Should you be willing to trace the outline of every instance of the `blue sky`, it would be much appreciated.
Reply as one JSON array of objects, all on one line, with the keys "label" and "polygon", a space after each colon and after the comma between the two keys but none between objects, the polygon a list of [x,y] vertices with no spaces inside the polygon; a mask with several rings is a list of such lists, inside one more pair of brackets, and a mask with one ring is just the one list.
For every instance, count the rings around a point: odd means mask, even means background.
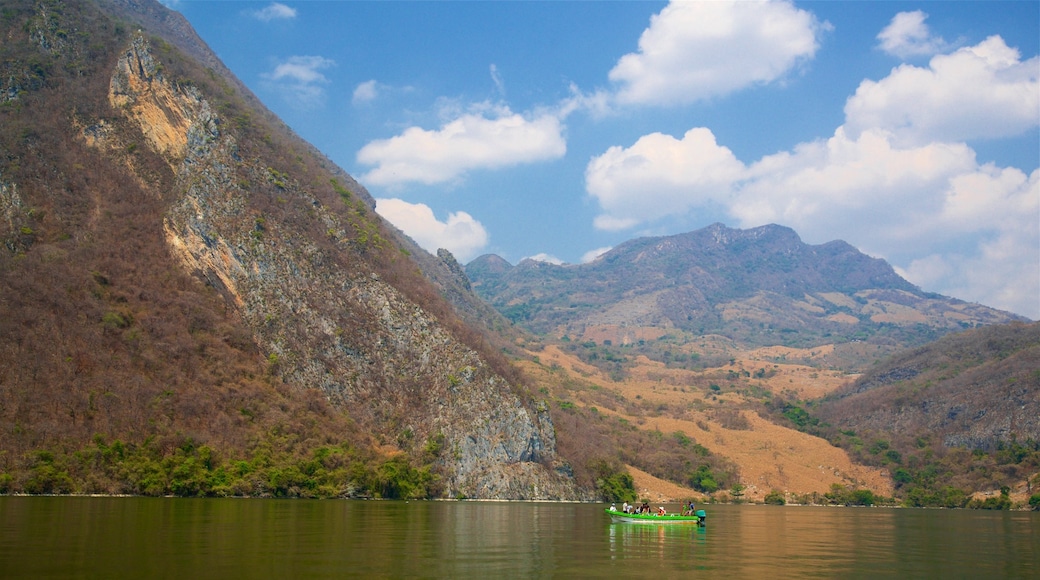
[{"label": "blue sky", "polygon": [[229,68],[293,129],[362,182],[378,201],[377,211],[431,251],[446,246],[464,263],[484,253],[496,253],[515,264],[525,258],[579,264],[630,238],[684,233],[717,222],[742,229],[775,222],[793,228],[808,244],[843,239],[868,254],[888,260],[903,276],[923,289],[1040,319],[1040,2],[235,2],[167,0],[165,4],[182,13]]}]

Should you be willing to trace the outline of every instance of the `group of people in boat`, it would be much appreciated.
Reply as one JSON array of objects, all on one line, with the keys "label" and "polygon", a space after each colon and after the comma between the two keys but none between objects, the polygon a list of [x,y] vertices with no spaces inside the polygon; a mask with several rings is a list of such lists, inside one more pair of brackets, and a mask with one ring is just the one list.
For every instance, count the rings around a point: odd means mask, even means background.
[{"label": "group of people in boat", "polygon": [[[648,502],[645,501],[639,506],[624,501],[621,512],[628,514],[642,514],[651,515],[652,509]],[[681,515],[685,516],[690,515],[695,515],[696,511],[695,504],[692,500],[687,503],[683,502]],[[657,510],[656,516],[666,516],[666,509],[661,505]],[[615,504],[611,504],[611,511],[617,511]]]}]

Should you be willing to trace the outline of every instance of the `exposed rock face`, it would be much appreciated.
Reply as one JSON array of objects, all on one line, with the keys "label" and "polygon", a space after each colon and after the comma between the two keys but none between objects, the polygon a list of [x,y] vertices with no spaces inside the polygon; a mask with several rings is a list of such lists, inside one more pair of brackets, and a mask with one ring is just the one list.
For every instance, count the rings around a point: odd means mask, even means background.
[{"label": "exposed rock face", "polygon": [[167,82],[144,37],[136,36],[120,59],[111,82],[110,104],[139,125],[150,146],[163,155],[176,173],[176,188],[164,230],[170,248],[188,270],[199,274],[219,289],[252,329],[256,341],[269,356],[271,371],[302,388],[317,388],[359,422],[379,433],[383,441],[414,453],[435,453],[446,495],[477,498],[568,499],[578,497],[570,479],[552,466],[556,462],[553,426],[545,408],[528,409],[509,383],[433,316],[374,271],[362,255],[387,242],[362,195],[340,194],[352,200],[349,212],[328,208],[286,169],[274,169],[258,158],[244,158],[233,134],[197,89]]}]

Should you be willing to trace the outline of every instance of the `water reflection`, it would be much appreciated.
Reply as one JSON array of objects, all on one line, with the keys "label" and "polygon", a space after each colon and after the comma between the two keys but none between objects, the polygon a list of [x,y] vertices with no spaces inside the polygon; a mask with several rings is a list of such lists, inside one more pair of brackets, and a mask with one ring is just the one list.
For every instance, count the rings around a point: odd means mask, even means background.
[{"label": "water reflection", "polygon": [[640,558],[655,557],[661,559],[676,557],[690,559],[695,557],[698,546],[702,548],[706,545],[707,528],[694,525],[666,525],[638,523],[611,523],[608,527],[609,548],[611,553],[611,559]]},{"label": "water reflection", "polygon": [[874,577],[1040,577],[1040,514],[931,510],[859,509],[758,506],[710,506],[707,526],[611,523],[599,505],[466,502],[387,502],[275,500],[196,500],[125,498],[0,498],[0,578],[135,577],[208,578],[447,577],[678,577],[695,571],[733,578]]}]

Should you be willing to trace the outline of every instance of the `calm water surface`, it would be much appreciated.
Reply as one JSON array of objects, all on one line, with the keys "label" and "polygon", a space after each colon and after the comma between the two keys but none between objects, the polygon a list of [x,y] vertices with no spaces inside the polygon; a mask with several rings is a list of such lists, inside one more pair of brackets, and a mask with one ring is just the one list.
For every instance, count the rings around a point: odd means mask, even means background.
[{"label": "calm water surface", "polygon": [[622,577],[634,578],[719,577],[733,578],[880,577],[919,578],[1040,578],[1040,513],[757,506],[708,506],[708,527],[611,524],[601,505],[532,503],[323,501],[304,500],[0,497],[0,578],[321,578],[325,577],[440,578]]}]

